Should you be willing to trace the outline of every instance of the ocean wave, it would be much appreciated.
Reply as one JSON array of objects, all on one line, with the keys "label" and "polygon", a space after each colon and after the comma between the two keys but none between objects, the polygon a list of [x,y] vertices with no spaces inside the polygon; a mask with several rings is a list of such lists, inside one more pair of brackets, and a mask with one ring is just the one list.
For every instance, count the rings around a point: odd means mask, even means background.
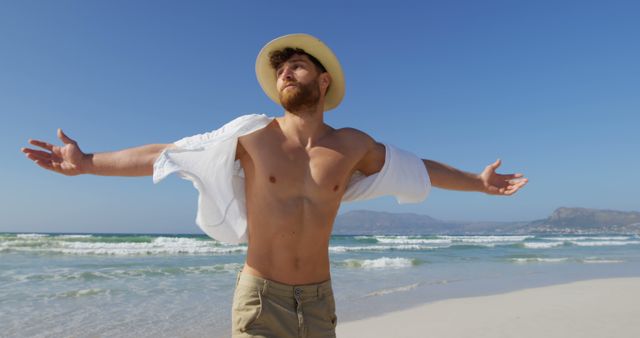
[{"label": "ocean wave", "polygon": [[499,245],[505,246],[506,245],[512,245],[514,244],[496,243],[455,243],[449,246],[453,249],[468,249],[489,248],[493,248]]},{"label": "ocean wave", "polygon": [[94,237],[93,235],[83,234],[70,234],[68,235],[59,235],[54,237],[57,238],[66,238],[70,239],[85,238],[90,238]]},{"label": "ocean wave", "polygon": [[532,257],[527,257],[525,258],[510,258],[510,261],[517,263],[554,263],[565,262],[569,260],[569,257],[554,258]]},{"label": "ocean wave", "polygon": [[542,237],[541,239],[547,240],[560,241],[573,241],[594,240],[606,240],[623,241],[628,240],[632,237],[628,236],[578,236],[574,237]]},{"label": "ocean wave", "polygon": [[71,281],[75,280],[86,281],[109,280],[116,280],[126,278],[142,278],[158,276],[195,275],[200,275],[224,273],[237,273],[243,268],[243,263],[227,263],[225,264],[219,264],[203,266],[171,267],[153,267],[153,266],[135,269],[102,269],[95,271],[76,271],[69,269],[62,269],[51,271],[44,273],[22,274],[15,274],[8,277],[15,282],[35,281]]},{"label": "ocean wave", "polygon": [[352,238],[358,242],[365,243],[378,243],[376,236],[356,236]]},{"label": "ocean wave", "polygon": [[595,257],[597,258],[586,258],[581,260],[582,263],[589,264],[606,264],[619,263],[623,263],[624,261],[625,260],[613,259],[607,259],[599,258]]},{"label": "ocean wave", "polygon": [[523,248],[532,249],[547,249],[562,246],[564,245],[564,242],[525,242],[521,244],[525,247]]},{"label": "ocean wave", "polygon": [[353,238],[359,241],[368,242],[388,244],[474,244],[494,244],[521,242],[527,239],[536,237],[531,235],[518,236],[502,235],[478,235],[470,236],[458,235],[418,236],[396,235],[378,235],[376,236],[356,236]]},{"label": "ocean wave", "polygon": [[464,243],[456,243],[444,245],[409,244],[403,244],[381,245],[377,244],[360,246],[330,246],[329,251],[333,253],[358,252],[365,251],[373,251],[377,252],[382,251],[411,251],[434,250],[450,249],[455,250],[479,249],[486,248],[492,248],[498,245],[513,245],[511,242],[510,244],[504,243]]},{"label": "ocean wave", "polygon": [[586,241],[582,242],[578,241],[568,241],[572,244],[578,246],[594,247],[599,246],[616,246],[631,245],[635,245],[640,244],[640,241]]},{"label": "ocean wave", "polygon": [[75,298],[92,296],[104,294],[109,295],[112,291],[108,289],[96,288],[91,288],[89,289],[73,290],[69,291],[61,292],[55,294],[52,298]]},{"label": "ocean wave", "polygon": [[395,269],[406,268],[414,266],[419,264],[419,261],[416,259],[411,259],[399,257],[392,258],[388,257],[384,257],[376,259],[367,259],[363,260],[359,259],[347,259],[337,264],[349,268],[377,269]]},{"label": "ocean wave", "polygon": [[531,238],[536,237],[532,235],[514,236],[505,235],[503,236],[496,236],[492,235],[482,236],[443,236],[437,236],[442,239],[451,240],[452,242],[473,243],[485,243],[508,242],[521,242],[525,240]]},{"label": "ocean wave", "polygon": [[417,288],[419,285],[419,283],[415,283],[410,285],[393,288],[379,290],[366,294],[365,297],[378,296],[380,296],[388,294],[400,292],[404,292]]},{"label": "ocean wave", "polygon": [[402,251],[429,250],[444,248],[443,247],[433,246],[419,245],[415,244],[413,245],[381,245],[359,246],[331,246],[329,249],[330,252],[337,253],[353,252],[368,251],[395,251],[393,250]]},{"label": "ocean wave", "polygon": [[377,242],[387,244],[450,244],[453,242],[449,239],[445,239],[437,238],[439,239],[427,238],[419,238],[408,236],[375,236],[374,238]]},{"label": "ocean wave", "polygon": [[97,237],[82,237],[64,238],[50,237],[44,241],[38,238],[26,238],[0,242],[1,251],[9,251],[79,255],[113,255],[120,256],[143,255],[178,254],[229,254],[246,252],[247,246],[228,245],[213,241],[179,237],[150,237],[140,238],[133,235],[133,241],[126,241],[126,237],[116,238],[112,241],[95,240]]},{"label": "ocean wave", "polygon": [[19,238],[38,238],[49,237],[49,235],[47,234],[30,233],[28,234],[17,234],[16,237]]}]

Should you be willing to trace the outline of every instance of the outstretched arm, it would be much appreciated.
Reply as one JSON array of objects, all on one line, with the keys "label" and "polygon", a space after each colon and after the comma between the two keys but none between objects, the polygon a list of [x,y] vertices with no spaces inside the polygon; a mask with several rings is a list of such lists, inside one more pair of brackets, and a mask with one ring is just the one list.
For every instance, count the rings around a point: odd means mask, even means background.
[{"label": "outstretched arm", "polygon": [[523,174],[499,174],[494,171],[501,165],[501,160],[496,161],[485,168],[481,174],[474,174],[461,171],[445,164],[425,159],[423,161],[428,172],[433,186],[444,189],[466,191],[475,191],[482,192],[493,195],[512,195],[528,183],[528,179],[523,177]]},{"label": "outstretched arm", "polygon": [[111,152],[99,153],[83,153],[76,141],[70,138],[59,129],[57,134],[64,146],[56,146],[49,143],[37,140],[29,140],[30,144],[41,148],[45,151],[22,147],[21,151],[25,153],[27,157],[43,168],[62,174],[70,176],[82,174],[90,174],[108,176],[148,176],[153,174],[153,163],[163,150],[175,146],[171,144],[153,144]]},{"label": "outstretched arm", "polygon": [[[444,189],[464,191],[473,191],[482,192],[493,195],[512,195],[528,183],[528,179],[523,177],[523,174],[499,174],[495,172],[502,162],[498,160],[488,166],[479,174],[475,174],[462,171],[445,164],[423,158],[423,162],[428,173],[432,186]],[[362,157],[354,168],[367,176],[379,172],[382,168],[385,162],[385,146],[364,133],[359,131],[352,131],[353,135],[358,136],[349,139],[349,144],[356,145],[364,149]]]}]

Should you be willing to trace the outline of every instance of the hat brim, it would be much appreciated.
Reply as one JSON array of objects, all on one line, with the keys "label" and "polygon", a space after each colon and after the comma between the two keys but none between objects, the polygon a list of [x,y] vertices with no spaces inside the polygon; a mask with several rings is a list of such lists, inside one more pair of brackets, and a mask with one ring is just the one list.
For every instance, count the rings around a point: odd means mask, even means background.
[{"label": "hat brim", "polygon": [[289,47],[302,49],[307,53],[315,57],[325,68],[330,75],[332,80],[328,91],[325,96],[324,107],[324,111],[331,110],[338,106],[344,97],[345,89],[345,83],[342,68],[335,54],[320,40],[308,34],[290,34],[275,39],[271,41],[263,47],[258,55],[256,62],[256,75],[259,83],[268,97],[281,106],[276,85],[276,72],[272,67],[269,60],[271,52],[283,49]]}]

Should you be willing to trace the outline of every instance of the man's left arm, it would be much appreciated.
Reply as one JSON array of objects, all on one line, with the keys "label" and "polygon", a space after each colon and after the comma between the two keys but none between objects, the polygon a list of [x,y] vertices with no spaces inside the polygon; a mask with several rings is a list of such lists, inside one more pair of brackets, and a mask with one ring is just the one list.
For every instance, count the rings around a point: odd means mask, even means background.
[{"label": "man's left arm", "polygon": [[[463,191],[473,191],[482,192],[493,195],[512,195],[527,184],[528,180],[521,173],[513,174],[500,174],[496,173],[496,169],[501,165],[500,159],[489,165],[479,174],[475,174],[462,171],[445,164],[426,159],[422,159],[430,179],[432,186],[444,189]],[[377,142],[367,134],[359,131],[350,129],[351,132],[349,142],[350,145],[359,144],[365,150],[360,160],[354,169],[359,171],[368,176],[380,171],[385,163],[385,146],[381,143]]]},{"label": "man's left arm", "polygon": [[429,175],[432,186],[444,189],[464,191],[475,191],[482,192],[493,195],[512,195],[528,183],[528,179],[523,177],[522,173],[510,174],[500,174],[496,173],[496,169],[501,165],[501,160],[498,160],[488,166],[479,174],[468,173],[435,161],[424,159],[423,161]]}]

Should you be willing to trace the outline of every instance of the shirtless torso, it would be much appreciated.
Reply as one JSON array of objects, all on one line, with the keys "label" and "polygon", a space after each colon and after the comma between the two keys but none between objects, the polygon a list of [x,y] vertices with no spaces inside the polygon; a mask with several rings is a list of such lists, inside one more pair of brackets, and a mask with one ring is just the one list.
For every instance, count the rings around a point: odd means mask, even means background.
[{"label": "shirtless torso", "polygon": [[346,186],[354,171],[358,170],[367,175],[379,171],[384,163],[384,151],[371,151],[378,147],[384,147],[362,132],[348,128],[336,130],[326,125],[327,132],[312,146],[304,145],[287,138],[281,128],[279,118],[266,127],[238,139],[237,157],[244,168],[248,227],[248,251],[244,271],[253,275],[291,285],[318,283],[330,279],[330,267],[328,253],[329,241],[334,221]]}]

